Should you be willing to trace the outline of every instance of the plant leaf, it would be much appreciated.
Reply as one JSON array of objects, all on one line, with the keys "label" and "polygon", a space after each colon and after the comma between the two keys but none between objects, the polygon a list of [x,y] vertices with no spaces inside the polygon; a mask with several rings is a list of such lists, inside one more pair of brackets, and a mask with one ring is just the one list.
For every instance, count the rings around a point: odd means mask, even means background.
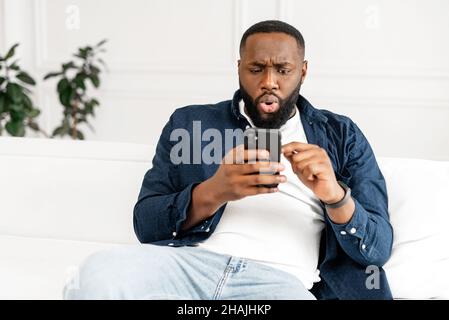
[{"label": "plant leaf", "polygon": [[40,111],[39,109],[33,109],[28,113],[28,117],[33,118],[35,118],[39,116],[41,112]]},{"label": "plant leaf", "polygon": [[59,97],[61,104],[67,107],[71,107],[71,103],[74,97],[75,93],[75,92],[71,87],[67,87],[66,90],[59,93]]},{"label": "plant leaf", "polygon": [[91,102],[87,102],[85,105],[84,114],[90,114],[94,115],[94,107],[92,103]]},{"label": "plant leaf", "polygon": [[10,135],[18,137],[23,137],[25,134],[25,128],[23,123],[19,121],[9,121],[5,126],[5,128]]},{"label": "plant leaf", "polygon": [[103,66],[106,71],[109,71],[108,67],[104,60],[100,58],[98,58],[97,61]]},{"label": "plant leaf", "polygon": [[36,83],[34,79],[27,73],[22,71],[16,75],[17,78],[23,82],[30,85],[35,85]]},{"label": "plant leaf", "polygon": [[98,44],[97,43],[95,47],[97,48],[103,46],[108,40],[109,39],[105,39],[101,40]]},{"label": "plant leaf", "polygon": [[7,108],[4,108],[6,104],[6,96],[2,93],[0,91],[0,114]]},{"label": "plant leaf", "polygon": [[66,90],[70,85],[70,83],[67,78],[64,78],[60,80],[57,85],[57,89],[58,93],[60,93]]},{"label": "plant leaf", "polygon": [[89,74],[89,78],[96,89],[97,88],[100,86],[100,80],[98,76],[94,74],[91,74],[90,76]]},{"label": "plant leaf", "polygon": [[17,84],[13,83],[8,83],[7,88],[6,86],[7,92],[6,90],[7,94],[11,100],[15,103],[20,103],[22,99],[23,92],[21,87]]},{"label": "plant leaf", "polygon": [[28,110],[32,110],[33,108],[32,102],[30,98],[25,94],[24,93],[22,97],[23,99],[23,103],[26,109]]},{"label": "plant leaf", "polygon": [[8,67],[8,69],[15,70],[15,71],[19,71],[20,69],[21,68],[17,65],[19,64],[17,64],[20,59],[15,60],[12,64],[11,63]]},{"label": "plant leaf", "polygon": [[85,138],[84,135],[81,131],[77,130],[76,131],[76,135],[77,139],[82,140],[86,139]]},{"label": "plant leaf", "polygon": [[11,48],[10,48],[8,52],[4,58],[5,61],[9,59],[14,56],[15,52],[15,50],[19,45],[19,43],[14,44]]},{"label": "plant leaf", "polygon": [[22,104],[11,104],[9,108],[11,110],[16,112],[20,112],[24,109]]},{"label": "plant leaf", "polygon": [[27,88],[22,85],[18,84],[18,85],[20,89],[24,95],[26,94],[30,95],[32,92]]},{"label": "plant leaf", "polygon": [[30,121],[29,123],[28,121],[28,125],[32,130],[36,131],[40,131],[40,127],[39,126],[36,122]]},{"label": "plant leaf", "polygon": [[82,90],[86,90],[86,87],[84,82],[85,76],[83,73],[78,73],[75,78],[74,81],[78,88],[81,88]]},{"label": "plant leaf", "polygon": [[52,137],[54,137],[58,135],[62,137],[64,135],[68,133],[68,128],[64,127],[65,126],[61,126],[56,128],[55,128],[53,132],[52,133]]},{"label": "plant leaf", "polygon": [[45,80],[50,79],[50,78],[59,76],[63,74],[63,72],[52,72],[54,73],[49,73],[46,75],[45,76],[43,79]]},{"label": "plant leaf", "polygon": [[90,68],[91,74],[96,75],[98,75],[99,74],[101,70],[96,66],[92,64],[91,64]]},{"label": "plant leaf", "polygon": [[75,56],[82,59],[86,59],[88,54],[86,48],[79,48],[78,51],[78,53],[73,56]]},{"label": "plant leaf", "polygon": [[[26,117],[27,116],[25,110],[19,105],[11,105],[11,106],[10,114],[11,120],[18,122],[23,122],[23,121]],[[14,107],[15,109],[12,108]]]},{"label": "plant leaf", "polygon": [[71,61],[70,62],[63,64],[62,67],[64,72],[69,69],[75,69],[78,67],[73,63],[75,62]]},{"label": "plant leaf", "polygon": [[98,100],[94,98],[92,99],[91,100],[92,105],[97,106],[101,105],[100,104]]}]

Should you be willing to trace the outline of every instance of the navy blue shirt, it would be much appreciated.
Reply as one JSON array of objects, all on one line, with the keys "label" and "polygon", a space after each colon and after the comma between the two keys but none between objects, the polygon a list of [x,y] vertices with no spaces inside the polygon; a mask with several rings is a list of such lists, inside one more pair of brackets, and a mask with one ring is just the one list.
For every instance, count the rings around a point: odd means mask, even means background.
[{"label": "navy blue shirt", "polygon": [[[382,268],[391,255],[393,231],[389,221],[387,192],[384,178],[379,168],[370,144],[355,123],[347,117],[324,110],[314,108],[304,97],[300,96],[297,105],[308,143],[317,145],[325,149],[330,157],[337,180],[342,181],[351,188],[356,212],[347,224],[334,224],[325,213],[325,225],[321,239],[319,265],[321,281],[315,284],[311,290],[318,299],[392,299],[384,270]],[[249,125],[244,116],[240,114],[238,104],[241,98],[238,90],[232,100],[225,101],[212,105],[194,105],[177,109],[171,116],[161,134],[151,168],[145,175],[137,203],[134,208],[134,230],[140,242],[158,245],[183,246],[193,246],[209,237],[214,231],[224,211],[226,204],[221,207],[210,218],[187,230],[181,231],[181,225],[185,221],[191,200],[192,188],[211,177],[218,169],[219,163],[208,164],[195,162],[175,164],[170,159],[171,148],[178,143],[169,139],[174,129],[185,129],[191,137],[208,129],[217,129],[224,138],[226,129],[244,129]],[[191,161],[195,150],[203,149],[209,142],[201,141],[196,147],[193,140],[190,144]],[[227,145],[223,139],[222,146],[225,153],[235,146]],[[200,129],[196,121],[200,121]]]}]

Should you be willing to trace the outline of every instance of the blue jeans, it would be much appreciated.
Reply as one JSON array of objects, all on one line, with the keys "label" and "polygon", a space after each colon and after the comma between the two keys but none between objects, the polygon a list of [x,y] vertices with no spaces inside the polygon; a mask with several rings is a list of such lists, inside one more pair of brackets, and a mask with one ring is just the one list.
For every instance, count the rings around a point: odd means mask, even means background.
[{"label": "blue jeans", "polygon": [[258,299],[306,299],[311,300],[316,298],[303,286],[300,280],[289,273],[242,258],[215,253],[199,247],[171,247],[146,244],[124,246],[96,253],[88,258],[81,267],[76,286],[72,284],[64,287],[64,299],[180,299],[193,300]]}]

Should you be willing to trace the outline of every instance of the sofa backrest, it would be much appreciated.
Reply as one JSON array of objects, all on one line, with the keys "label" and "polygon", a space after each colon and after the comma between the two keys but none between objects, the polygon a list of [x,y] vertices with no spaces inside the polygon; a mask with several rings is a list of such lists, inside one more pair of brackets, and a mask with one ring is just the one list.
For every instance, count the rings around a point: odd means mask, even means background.
[{"label": "sofa backrest", "polygon": [[10,235],[90,241],[122,243],[130,243],[137,242],[133,229],[132,218],[133,210],[145,172],[150,168],[154,151],[151,146],[125,143],[18,138],[0,138],[0,235]]},{"label": "sofa backrest", "polygon": [[416,159],[384,158],[377,159],[381,170],[385,177],[388,190],[390,219],[394,232],[393,250],[391,258],[384,267],[387,272],[390,285],[395,298],[411,298],[416,299],[439,298],[449,299],[449,276],[447,272],[449,268],[449,233],[447,229],[449,225],[449,161],[436,161]]}]

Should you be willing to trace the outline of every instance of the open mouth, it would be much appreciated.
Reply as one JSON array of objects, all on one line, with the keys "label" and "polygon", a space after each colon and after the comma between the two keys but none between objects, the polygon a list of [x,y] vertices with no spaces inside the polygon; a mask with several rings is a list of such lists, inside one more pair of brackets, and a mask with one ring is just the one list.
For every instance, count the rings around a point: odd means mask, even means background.
[{"label": "open mouth", "polygon": [[258,103],[257,105],[259,110],[265,113],[271,113],[276,112],[279,108],[279,101],[277,97],[273,95],[265,95],[260,98]]}]

